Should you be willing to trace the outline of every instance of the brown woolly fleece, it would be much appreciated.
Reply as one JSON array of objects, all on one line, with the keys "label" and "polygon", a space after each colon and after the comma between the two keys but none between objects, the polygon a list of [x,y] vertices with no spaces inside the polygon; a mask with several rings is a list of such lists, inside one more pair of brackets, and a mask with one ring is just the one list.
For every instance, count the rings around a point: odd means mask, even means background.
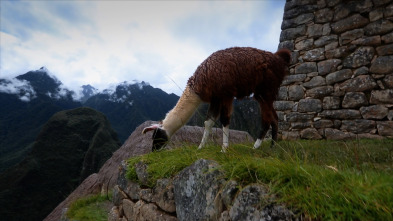
[{"label": "brown woolly fleece", "polygon": [[210,103],[213,100],[227,98],[229,99],[235,97],[239,99],[243,98],[252,94],[259,95],[266,103],[271,103],[275,100],[278,93],[278,89],[284,78],[288,73],[288,66],[290,62],[290,51],[286,49],[282,49],[273,54],[273,53],[249,47],[234,47],[215,52],[199,65],[192,77],[188,81],[187,85],[200,97],[202,101]]}]

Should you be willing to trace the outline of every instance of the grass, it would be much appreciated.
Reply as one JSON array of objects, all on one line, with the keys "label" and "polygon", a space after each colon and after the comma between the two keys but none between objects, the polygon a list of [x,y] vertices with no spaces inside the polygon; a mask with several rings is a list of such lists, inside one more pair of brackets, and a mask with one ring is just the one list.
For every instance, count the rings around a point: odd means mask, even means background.
[{"label": "grass", "polygon": [[108,212],[109,207],[108,206],[112,205],[111,202],[105,194],[105,196],[98,194],[99,195],[94,195],[82,198],[79,199],[72,203],[67,211],[66,215],[68,219],[72,220],[87,221],[108,221]]},{"label": "grass", "polygon": [[393,220],[393,139],[383,140],[329,141],[280,141],[275,148],[270,148],[268,142],[264,143],[260,149],[252,150],[251,145],[233,145],[226,154],[220,153],[220,146],[211,145],[199,151],[195,145],[185,145],[181,148],[156,152],[130,159],[127,174],[128,179],[138,182],[134,167],[137,162],[142,161],[148,164],[149,181],[148,186],[153,187],[158,178],[172,178],[175,174],[199,159],[208,159],[217,161],[225,171],[227,179],[233,179],[237,181],[243,186],[253,183],[263,183],[268,185],[271,193],[277,195],[277,200],[313,219],[332,220]]}]

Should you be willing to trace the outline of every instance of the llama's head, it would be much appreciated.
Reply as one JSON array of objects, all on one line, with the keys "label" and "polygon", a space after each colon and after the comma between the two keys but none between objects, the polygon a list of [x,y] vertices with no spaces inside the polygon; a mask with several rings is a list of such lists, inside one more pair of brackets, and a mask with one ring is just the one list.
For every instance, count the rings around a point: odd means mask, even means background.
[{"label": "llama's head", "polygon": [[153,133],[152,137],[153,141],[152,151],[155,151],[160,149],[165,146],[168,141],[168,136],[165,130],[166,129],[163,129],[161,124],[154,124],[150,126],[143,129],[142,133],[145,134],[146,132],[153,131]]}]

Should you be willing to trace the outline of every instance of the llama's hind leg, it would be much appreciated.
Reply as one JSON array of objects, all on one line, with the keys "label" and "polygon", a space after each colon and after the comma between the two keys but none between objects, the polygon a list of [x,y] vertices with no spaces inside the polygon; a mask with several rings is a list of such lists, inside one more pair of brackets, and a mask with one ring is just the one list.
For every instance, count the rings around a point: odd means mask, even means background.
[{"label": "llama's hind leg", "polygon": [[232,113],[232,110],[233,98],[229,98],[222,101],[222,105],[220,115],[220,122],[222,123],[223,127],[223,139],[222,152],[225,152],[229,145],[229,131],[230,117]]},{"label": "llama's hind leg", "polygon": [[278,131],[278,117],[276,112],[273,107],[271,110],[272,116],[272,120],[271,124],[272,130],[272,136],[271,147],[275,147],[274,146],[277,141]]},{"label": "llama's hind leg", "polygon": [[254,144],[253,148],[255,149],[259,148],[270,127],[272,122],[272,110],[274,110],[272,106],[272,105],[267,104],[263,99],[258,99],[259,105],[260,105],[261,119],[261,130],[260,134],[258,138]]}]

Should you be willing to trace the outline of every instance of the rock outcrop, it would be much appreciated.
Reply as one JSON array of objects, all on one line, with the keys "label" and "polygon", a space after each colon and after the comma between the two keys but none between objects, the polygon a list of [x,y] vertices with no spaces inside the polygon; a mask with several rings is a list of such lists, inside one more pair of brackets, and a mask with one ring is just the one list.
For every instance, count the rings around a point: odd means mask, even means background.
[{"label": "rock outcrop", "polygon": [[359,0],[355,1],[335,0],[287,0],[284,12],[279,48],[289,48],[292,52],[292,63],[290,67],[290,74],[284,81],[279,93],[278,100],[275,104],[280,120],[279,128],[283,139],[344,139],[393,137],[393,123],[392,119],[393,103],[393,0]]},{"label": "rock outcrop", "polygon": [[[83,196],[100,193],[100,192],[104,194],[113,189],[116,184],[119,177],[119,168],[123,160],[126,160],[133,156],[137,156],[151,152],[152,143],[151,134],[142,135],[143,128],[157,122],[147,121],[136,128],[126,141],[101,168],[98,173],[93,174],[86,178],[80,186],[79,186],[62,202],[44,219],[47,220],[59,220],[64,209],[67,208],[70,203]],[[203,134],[203,128],[194,126],[184,126],[173,136],[167,148],[181,147],[185,143],[199,144]],[[230,130],[230,143],[247,143],[254,142],[252,138],[247,132]],[[211,141],[221,145],[222,141],[222,130],[217,128],[213,128],[211,137]],[[151,210],[155,209],[147,206],[142,209]]]},{"label": "rock outcrop", "polygon": [[151,189],[143,187],[136,183],[129,181],[124,177],[127,165],[123,162],[119,178],[113,192],[113,199],[114,207],[110,210],[108,221],[132,220],[218,220],[222,221],[239,220],[293,220],[297,218],[294,213],[283,205],[276,204],[272,195],[266,186],[259,184],[252,184],[247,186],[240,190],[235,180],[224,180],[224,173],[219,164],[210,160],[200,159],[180,172],[172,179],[162,179],[158,180],[156,186]]}]

